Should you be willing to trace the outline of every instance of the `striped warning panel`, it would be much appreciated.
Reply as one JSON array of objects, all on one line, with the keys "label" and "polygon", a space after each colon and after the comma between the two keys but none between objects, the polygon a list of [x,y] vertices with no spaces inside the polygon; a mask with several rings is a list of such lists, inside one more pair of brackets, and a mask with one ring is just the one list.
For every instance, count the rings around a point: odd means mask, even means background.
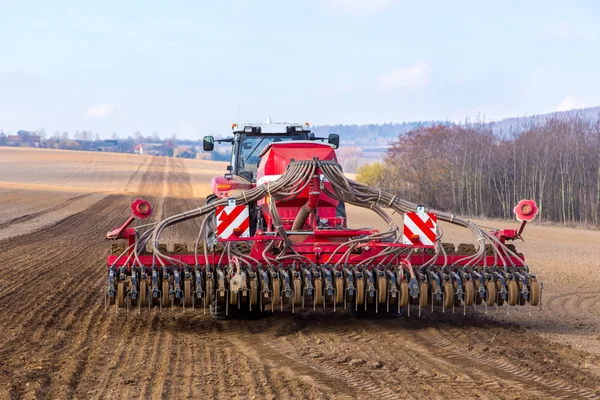
[{"label": "striped warning panel", "polygon": [[406,244],[413,244],[417,245],[434,246],[436,239],[437,216],[434,214],[414,212],[409,212],[404,214],[403,243]]},{"label": "striped warning panel", "polygon": [[217,220],[217,233],[219,239],[227,239],[233,235],[237,237],[250,237],[250,223],[249,208],[243,205],[239,206],[235,205],[229,205],[227,206],[220,206],[216,208]]}]

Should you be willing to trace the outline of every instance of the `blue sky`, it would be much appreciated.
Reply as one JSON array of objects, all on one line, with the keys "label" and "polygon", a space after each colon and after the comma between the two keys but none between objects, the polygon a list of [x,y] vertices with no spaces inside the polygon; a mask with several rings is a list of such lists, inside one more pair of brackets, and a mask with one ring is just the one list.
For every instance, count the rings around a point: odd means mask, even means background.
[{"label": "blue sky", "polygon": [[9,133],[21,129],[56,131],[92,130],[108,137],[113,131],[126,136],[140,129],[141,133],[194,138],[228,132],[231,123],[240,120],[290,120],[315,124],[396,122],[432,119],[458,120],[481,114],[492,119],[549,112],[555,110],[600,105],[600,3],[596,1],[433,1],[373,0],[271,1],[232,0],[228,1],[118,1],[87,2],[75,1],[0,1],[0,128]]}]

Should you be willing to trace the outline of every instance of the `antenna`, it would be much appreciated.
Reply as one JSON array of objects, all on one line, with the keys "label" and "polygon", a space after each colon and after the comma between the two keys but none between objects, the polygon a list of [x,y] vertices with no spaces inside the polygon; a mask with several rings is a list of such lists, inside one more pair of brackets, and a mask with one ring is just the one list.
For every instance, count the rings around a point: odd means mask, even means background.
[{"label": "antenna", "polygon": [[239,126],[240,122],[240,106],[238,103],[238,107],[237,120],[236,122]]}]

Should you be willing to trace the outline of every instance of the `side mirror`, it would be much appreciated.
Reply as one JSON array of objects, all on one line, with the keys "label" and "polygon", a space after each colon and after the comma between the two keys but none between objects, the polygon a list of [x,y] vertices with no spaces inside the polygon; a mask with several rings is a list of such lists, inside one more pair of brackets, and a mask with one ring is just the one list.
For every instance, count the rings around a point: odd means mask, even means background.
[{"label": "side mirror", "polygon": [[334,146],[335,150],[336,149],[339,147],[339,143],[340,139],[339,135],[334,133],[330,133],[328,137],[328,143]]},{"label": "side mirror", "polygon": [[203,139],[203,150],[206,151],[213,151],[214,149],[214,137],[212,136],[205,136]]}]

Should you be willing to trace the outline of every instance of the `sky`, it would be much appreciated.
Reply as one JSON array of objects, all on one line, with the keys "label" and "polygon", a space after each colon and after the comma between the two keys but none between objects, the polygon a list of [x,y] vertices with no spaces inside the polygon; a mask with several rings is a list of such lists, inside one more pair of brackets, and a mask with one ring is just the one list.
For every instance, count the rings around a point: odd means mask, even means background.
[{"label": "sky", "polygon": [[108,138],[114,131],[123,137],[137,132],[191,138],[229,133],[232,122],[275,120],[323,124],[354,124],[433,120],[462,120],[479,115],[491,120],[600,105],[600,1],[460,1],[344,0],[264,1],[259,0],[181,1],[14,1],[0,0],[0,129],[9,132],[44,129],[50,134],[56,131],[90,130]]}]

